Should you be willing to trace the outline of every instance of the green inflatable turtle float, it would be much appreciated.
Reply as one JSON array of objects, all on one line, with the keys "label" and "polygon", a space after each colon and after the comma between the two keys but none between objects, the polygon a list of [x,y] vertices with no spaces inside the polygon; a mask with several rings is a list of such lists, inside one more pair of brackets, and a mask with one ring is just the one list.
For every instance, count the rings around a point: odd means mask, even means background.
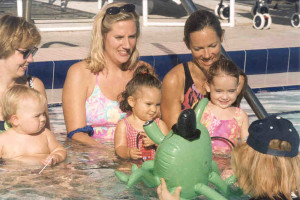
[{"label": "green inflatable turtle float", "polygon": [[143,180],[146,185],[150,187],[157,187],[160,183],[160,177],[165,179],[169,190],[173,193],[178,186],[182,186],[181,195],[181,199],[191,199],[203,194],[210,199],[223,200],[226,198],[207,185],[211,183],[226,196],[233,194],[241,194],[240,190],[234,191],[231,186],[235,181],[235,177],[233,176],[223,181],[219,173],[217,165],[212,159],[212,148],[210,136],[206,128],[200,122],[203,111],[209,100],[205,98],[199,102],[195,110],[190,109],[183,111],[179,117],[177,124],[173,126],[172,131],[166,136],[163,135],[155,122],[149,122],[144,125],[144,129],[147,134],[155,143],[159,144],[154,160],[147,161],[142,164],[140,168],[133,164],[130,176],[119,171],[115,171],[116,176],[122,181],[127,183],[127,186],[130,187],[139,181]]}]

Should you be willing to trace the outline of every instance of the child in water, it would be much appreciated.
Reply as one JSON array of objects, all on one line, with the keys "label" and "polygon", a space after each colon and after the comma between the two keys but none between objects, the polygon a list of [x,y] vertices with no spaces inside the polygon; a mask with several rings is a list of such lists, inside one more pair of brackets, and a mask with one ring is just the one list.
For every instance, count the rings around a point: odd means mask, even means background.
[{"label": "child in water", "polygon": [[245,111],[238,107],[235,107],[238,94],[238,88],[240,72],[241,70],[231,61],[225,58],[220,58],[219,60],[212,64],[208,71],[207,78],[207,82],[205,85],[210,101],[205,109],[201,119],[201,123],[206,126],[212,138],[212,150],[214,154],[220,155],[229,154],[233,146],[237,145],[239,141],[245,141],[248,135],[248,128],[249,124],[248,117]]},{"label": "child in water", "polygon": [[149,73],[149,69],[143,65],[136,69],[136,70],[132,79],[127,83],[125,91],[121,94],[120,109],[124,112],[132,112],[129,116],[119,121],[116,128],[114,142],[116,154],[125,159],[135,159],[133,160],[141,159],[145,160],[154,159],[156,146],[154,142],[150,139],[144,131],[143,126],[147,121],[154,120],[165,135],[168,133],[168,129],[165,123],[159,119],[161,96],[161,82],[154,76]]},{"label": "child in water", "polygon": [[45,128],[46,118],[45,114],[46,108],[46,99],[41,93],[34,89],[21,85],[13,86],[5,92],[2,98],[2,109],[4,120],[12,126],[8,130],[0,134],[0,157],[4,159],[20,161],[24,163],[36,165],[37,164],[42,164],[44,165],[48,163],[52,165],[56,164],[65,160],[67,154],[65,148],[58,142],[53,134],[49,129]]},{"label": "child in water", "polygon": [[234,149],[232,153],[232,166],[234,173],[237,177],[238,185],[244,192],[252,197],[251,200],[286,200],[299,199],[300,185],[300,155],[298,151],[299,145],[299,136],[292,123],[288,120],[278,116],[273,115],[261,120],[258,120],[252,123],[249,128],[249,135],[246,143],[239,144]]}]

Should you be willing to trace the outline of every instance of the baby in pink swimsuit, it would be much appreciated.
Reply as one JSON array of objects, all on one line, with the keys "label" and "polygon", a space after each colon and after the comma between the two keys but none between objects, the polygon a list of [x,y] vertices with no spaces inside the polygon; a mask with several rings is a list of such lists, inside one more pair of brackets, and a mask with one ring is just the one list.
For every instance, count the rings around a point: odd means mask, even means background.
[{"label": "baby in pink swimsuit", "polygon": [[125,91],[121,94],[120,109],[124,112],[132,112],[129,116],[119,122],[116,129],[114,142],[116,154],[124,159],[145,160],[154,159],[156,147],[155,143],[150,139],[144,131],[143,128],[144,123],[151,120],[154,120],[165,135],[168,133],[168,129],[165,123],[158,118],[160,110],[161,94],[161,82],[154,76],[150,74],[148,68],[144,66],[140,66],[135,72],[132,80],[127,83]]}]

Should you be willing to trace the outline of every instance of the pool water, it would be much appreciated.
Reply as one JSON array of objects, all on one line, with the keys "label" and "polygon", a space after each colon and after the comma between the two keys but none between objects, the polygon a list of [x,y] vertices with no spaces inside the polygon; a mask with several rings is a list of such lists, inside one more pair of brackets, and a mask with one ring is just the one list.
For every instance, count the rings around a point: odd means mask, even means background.
[{"label": "pool water", "polygon": [[[42,166],[28,167],[23,166],[17,163],[3,162],[0,163],[0,178],[1,184],[0,191],[1,199],[98,199],[103,199],[107,200],[116,199],[157,199],[156,189],[146,187],[142,182],[129,189],[115,177],[114,170],[123,170],[128,171],[132,163],[121,160],[115,156],[112,141],[106,143],[106,148],[96,148],[88,147],[67,139],[65,126],[63,118],[62,106],[49,106],[49,113],[52,127],[51,128],[58,140],[67,148],[68,154],[66,161],[54,167],[48,167],[39,175]],[[289,91],[287,92],[262,93],[256,94],[266,109],[268,113],[281,113],[280,115],[291,120],[300,133],[300,91]],[[245,101],[244,100],[241,107],[249,114],[250,121],[257,119]],[[229,165],[230,158],[226,158],[219,162],[223,165]],[[238,199],[250,199],[246,196]],[[203,196],[196,199],[206,199]]]}]

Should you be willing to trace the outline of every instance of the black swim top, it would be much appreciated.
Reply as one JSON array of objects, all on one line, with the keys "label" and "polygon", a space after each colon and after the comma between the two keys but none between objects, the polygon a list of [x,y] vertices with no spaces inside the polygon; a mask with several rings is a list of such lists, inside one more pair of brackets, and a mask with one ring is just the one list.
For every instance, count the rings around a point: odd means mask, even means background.
[{"label": "black swim top", "polygon": [[184,100],[182,104],[181,105],[181,109],[182,111],[186,109],[193,108],[198,102],[200,100],[205,97],[203,96],[205,95],[200,94],[197,90],[193,81],[188,65],[188,63],[183,63],[183,65],[185,73],[185,81],[184,96]]}]

